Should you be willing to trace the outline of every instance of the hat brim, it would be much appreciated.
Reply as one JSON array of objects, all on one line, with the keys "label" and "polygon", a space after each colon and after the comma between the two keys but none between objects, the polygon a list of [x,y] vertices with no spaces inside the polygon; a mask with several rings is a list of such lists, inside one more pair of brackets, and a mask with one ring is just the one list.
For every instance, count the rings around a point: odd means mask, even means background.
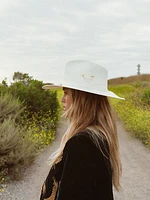
[{"label": "hat brim", "polygon": [[82,88],[82,89],[75,86],[72,86],[64,84],[53,84],[51,85],[44,85],[42,88],[46,90],[51,89],[63,88],[64,87],[78,90],[87,92],[95,94],[104,96],[111,97],[123,100],[125,100],[125,98],[120,97],[111,91],[107,90],[106,91],[96,90],[90,90],[86,88]]}]

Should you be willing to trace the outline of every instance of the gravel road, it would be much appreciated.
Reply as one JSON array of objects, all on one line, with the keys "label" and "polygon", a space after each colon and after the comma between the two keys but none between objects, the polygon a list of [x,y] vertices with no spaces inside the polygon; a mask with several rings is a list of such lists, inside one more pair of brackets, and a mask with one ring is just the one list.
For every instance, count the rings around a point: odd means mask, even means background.
[{"label": "gravel road", "polygon": [[[119,120],[118,123],[118,127],[119,137],[121,156],[123,167],[123,173],[121,181],[122,186],[122,190],[118,193],[119,192],[114,191],[115,196],[115,200],[150,200],[150,150],[141,144],[141,142],[131,136],[131,134],[124,130],[123,125]],[[4,193],[0,193],[0,200],[38,200],[40,195],[41,187],[46,177],[49,170],[49,166],[47,162],[48,159],[51,154],[58,146],[62,136],[67,126],[65,121],[62,121],[59,127],[58,127],[55,141],[40,154],[35,161],[33,165],[26,170],[23,180],[20,181],[10,182],[7,186]]]}]

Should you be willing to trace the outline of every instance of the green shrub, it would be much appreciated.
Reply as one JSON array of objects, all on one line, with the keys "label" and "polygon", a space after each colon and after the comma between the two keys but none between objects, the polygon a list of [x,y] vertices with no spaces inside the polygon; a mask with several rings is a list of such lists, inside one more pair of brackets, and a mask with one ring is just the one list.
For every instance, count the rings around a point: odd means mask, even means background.
[{"label": "green shrub", "polygon": [[6,176],[11,170],[11,174],[15,175],[21,170],[17,170],[20,165],[24,165],[29,164],[35,155],[36,154],[35,149],[36,144],[31,140],[30,139],[29,132],[26,128],[21,126],[17,122],[22,110],[22,106],[17,99],[13,99],[10,95],[6,94],[5,95],[5,96],[0,95],[0,172],[0,178],[1,180],[2,176]]},{"label": "green shrub", "polygon": [[48,112],[48,110],[52,120],[56,115],[58,118],[59,113],[58,112],[59,108],[59,104],[57,99],[57,95],[55,91],[45,90],[42,89],[43,83],[42,81],[34,80],[30,80],[26,86],[26,83],[19,81],[20,82],[15,82],[9,87],[9,91],[12,95],[20,100],[21,103],[22,101],[25,107],[26,105],[26,109],[28,113],[28,118],[32,118],[32,115],[35,113],[40,113],[44,114]]},{"label": "green shrub", "polygon": [[141,101],[150,106],[150,89],[145,89],[144,91],[143,89],[142,98],[141,96]]},{"label": "green shrub", "polygon": [[49,145],[54,138],[56,127],[58,123],[59,118],[61,111],[61,107],[58,101],[57,95],[57,91],[42,90],[43,82],[35,80],[31,77],[28,76],[28,74],[16,73],[13,79],[15,82],[8,86],[5,80],[0,87],[0,151],[0,183],[2,183],[8,175],[15,178],[20,177],[21,173],[22,166],[26,166],[32,162],[37,154],[45,145]]},{"label": "green shrub", "polygon": [[15,100],[11,95],[6,93],[5,95],[0,94],[0,123],[2,123],[4,119],[6,119],[11,116],[11,118],[17,120],[20,115],[21,111],[22,113],[23,107],[18,100]]},{"label": "green shrub", "polygon": [[38,113],[36,113],[32,116],[32,120],[27,119],[26,121],[26,125],[28,129],[31,133],[31,135],[30,139],[35,142],[35,141],[39,143],[38,149],[40,149],[44,147],[45,145],[49,145],[54,139],[54,135],[55,135],[56,128],[58,121],[58,119],[53,118],[53,120],[52,121],[50,114],[49,116],[49,112],[46,113],[48,114],[42,115],[43,114],[38,115]]},{"label": "green shrub", "polygon": [[[131,86],[126,85],[128,86],[124,87],[117,86],[117,90],[120,92],[120,96],[125,97],[125,101],[118,100],[114,99],[111,99],[111,102],[116,112],[119,117],[124,123],[127,130],[134,134],[134,136],[140,138],[143,142],[145,144],[148,146],[150,146],[150,116],[149,107],[142,104],[141,99],[141,95],[143,91],[143,88],[140,88],[140,89],[133,86],[129,87]],[[111,87],[112,91],[116,91],[116,87]],[[125,88],[127,90],[121,90]],[[128,90],[127,88],[129,88],[129,92]],[[131,87],[132,87],[132,91],[131,88]]]},{"label": "green shrub", "polygon": [[116,93],[116,94],[121,96],[124,97],[128,94],[130,94],[135,90],[133,85],[120,85],[118,86],[109,86],[109,89]]}]

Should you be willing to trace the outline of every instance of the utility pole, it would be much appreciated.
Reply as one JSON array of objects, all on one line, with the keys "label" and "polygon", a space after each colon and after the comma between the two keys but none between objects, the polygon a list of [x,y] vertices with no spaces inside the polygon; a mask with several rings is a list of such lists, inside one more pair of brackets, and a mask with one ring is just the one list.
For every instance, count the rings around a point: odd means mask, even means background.
[{"label": "utility pole", "polygon": [[141,67],[139,63],[137,66],[137,73],[139,77],[140,73],[141,75],[140,70]]}]

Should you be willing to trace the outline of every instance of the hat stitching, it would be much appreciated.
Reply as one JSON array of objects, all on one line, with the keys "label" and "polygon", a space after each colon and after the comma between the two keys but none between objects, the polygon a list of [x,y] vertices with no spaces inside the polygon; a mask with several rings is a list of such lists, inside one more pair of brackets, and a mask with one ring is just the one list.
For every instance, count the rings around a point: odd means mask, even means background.
[{"label": "hat stitching", "polygon": [[81,75],[83,79],[87,82],[88,82],[92,81],[95,77],[96,76],[91,76],[91,78],[87,78],[83,75],[85,74],[83,74]]}]

